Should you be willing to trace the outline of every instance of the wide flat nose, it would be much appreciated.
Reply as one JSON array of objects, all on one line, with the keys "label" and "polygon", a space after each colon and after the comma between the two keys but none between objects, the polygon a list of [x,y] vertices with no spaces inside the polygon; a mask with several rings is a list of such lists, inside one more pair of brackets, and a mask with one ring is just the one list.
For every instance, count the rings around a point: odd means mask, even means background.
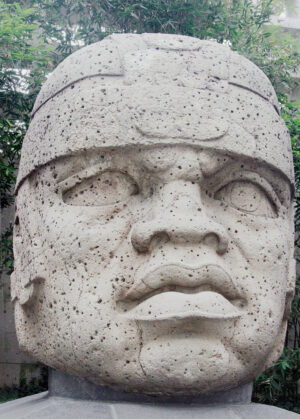
[{"label": "wide flat nose", "polygon": [[169,184],[161,186],[153,204],[153,218],[139,221],[133,226],[131,237],[131,241],[134,248],[139,252],[148,252],[154,239],[162,237],[174,243],[188,243],[195,244],[202,243],[208,246],[213,246],[217,254],[224,254],[228,247],[228,240],[226,231],[222,226],[208,216],[201,200],[199,186],[193,182],[179,181],[174,181]]}]

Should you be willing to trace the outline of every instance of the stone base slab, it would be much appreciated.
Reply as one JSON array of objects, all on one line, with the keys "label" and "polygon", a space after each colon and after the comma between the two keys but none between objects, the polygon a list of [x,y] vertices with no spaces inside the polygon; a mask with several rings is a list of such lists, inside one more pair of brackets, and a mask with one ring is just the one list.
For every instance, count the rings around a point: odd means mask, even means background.
[{"label": "stone base slab", "polygon": [[192,405],[188,406],[184,405],[155,405],[122,402],[112,403],[100,401],[77,400],[63,397],[57,397],[49,396],[48,392],[44,392],[36,395],[27,397],[10,402],[7,402],[0,406],[0,419],[94,419],[176,419],[258,419],[275,419],[296,418],[300,415],[285,410],[270,406],[252,403],[247,404],[213,405],[202,406]]}]

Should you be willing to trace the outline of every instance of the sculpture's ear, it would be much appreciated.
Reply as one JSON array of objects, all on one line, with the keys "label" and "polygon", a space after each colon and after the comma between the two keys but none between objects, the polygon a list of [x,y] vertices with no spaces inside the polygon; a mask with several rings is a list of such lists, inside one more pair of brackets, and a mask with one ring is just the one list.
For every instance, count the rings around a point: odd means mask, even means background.
[{"label": "sculpture's ear", "polygon": [[294,295],[295,282],[296,276],[296,262],[293,256],[293,251],[292,253],[289,264],[287,272],[287,283],[285,299],[285,305],[281,325],[277,334],[275,343],[270,354],[267,359],[263,369],[264,370],[272,366],[278,359],[281,356],[285,341],[286,335],[287,323]]},{"label": "sculpture's ear", "polygon": [[16,268],[11,276],[11,299],[13,302],[17,301],[23,306],[27,306],[31,305],[34,301],[38,287],[44,282],[47,277],[47,273],[45,272],[39,256],[26,267],[22,271]]},{"label": "sculpture's ear", "polygon": [[[28,217],[28,214],[34,214],[35,196],[30,188],[31,186],[30,179],[26,179],[21,189],[25,193],[20,194],[16,197],[14,231],[13,243],[15,260],[14,267],[14,271],[11,276],[11,298],[13,302],[18,301],[21,306],[27,306],[33,303],[37,288],[47,276],[45,271],[44,254],[44,249],[38,234],[40,230],[36,217]],[[27,197],[33,197],[29,200]],[[30,202],[25,204],[26,200]],[[22,209],[17,209],[18,206]]]},{"label": "sculpture's ear", "polygon": [[295,288],[296,274],[296,261],[292,254],[289,262],[287,280],[286,298],[285,301],[285,308],[283,316],[283,320],[287,320],[289,316],[293,299],[294,297]]}]

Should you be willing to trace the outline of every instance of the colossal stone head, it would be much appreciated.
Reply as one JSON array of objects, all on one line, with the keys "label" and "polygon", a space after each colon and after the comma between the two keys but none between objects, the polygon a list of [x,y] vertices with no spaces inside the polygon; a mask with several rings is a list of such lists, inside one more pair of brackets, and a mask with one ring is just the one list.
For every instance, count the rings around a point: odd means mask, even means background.
[{"label": "colossal stone head", "polygon": [[45,364],[70,374],[86,378],[94,383],[128,391],[157,394],[197,394],[228,389],[248,382],[277,360],[282,350],[288,314],[294,286],[293,231],[293,166],[288,130],[280,117],[275,92],[265,75],[253,64],[227,47],[214,42],[176,35],[147,34],[110,36],[73,54],[60,64],[44,85],[36,101],[30,126],[24,142],[17,185],[16,214],[14,235],[15,269],[12,279],[12,296],[15,306],[17,334],[21,348]]}]

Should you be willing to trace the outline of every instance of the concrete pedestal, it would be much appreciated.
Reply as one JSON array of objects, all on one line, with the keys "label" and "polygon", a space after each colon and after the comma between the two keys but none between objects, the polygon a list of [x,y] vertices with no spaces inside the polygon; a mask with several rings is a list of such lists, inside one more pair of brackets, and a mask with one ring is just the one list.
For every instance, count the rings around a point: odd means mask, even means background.
[{"label": "concrete pedestal", "polygon": [[0,419],[87,419],[91,418],[104,419],[194,419],[198,418],[205,419],[236,419],[240,418],[247,419],[273,419],[296,418],[300,415],[285,410],[270,406],[251,403],[252,384],[248,384],[228,391],[216,393],[209,396],[187,397],[178,399],[147,396],[118,392],[102,386],[97,386],[79,378],[68,376],[56,371],[51,371],[49,382],[49,391],[20,399],[0,405]]}]

